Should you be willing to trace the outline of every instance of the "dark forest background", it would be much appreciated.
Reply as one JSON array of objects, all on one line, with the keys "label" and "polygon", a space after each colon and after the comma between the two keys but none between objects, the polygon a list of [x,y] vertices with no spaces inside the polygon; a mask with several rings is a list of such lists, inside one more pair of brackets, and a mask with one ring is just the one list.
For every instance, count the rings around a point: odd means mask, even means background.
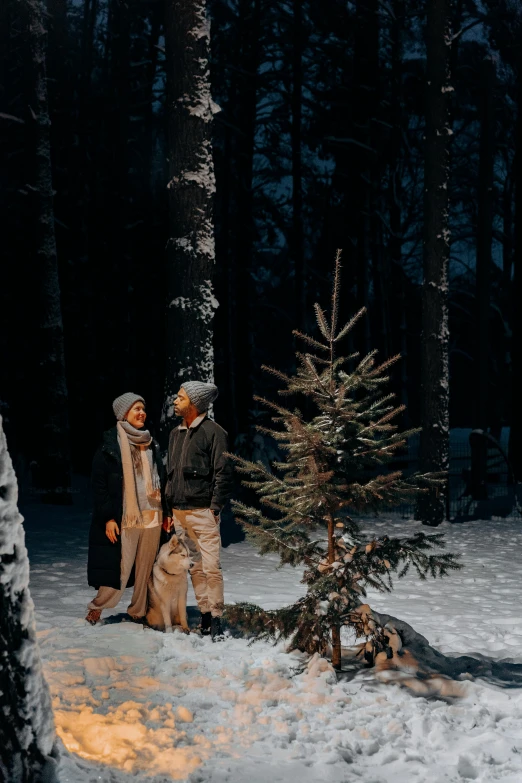
[{"label": "dark forest background", "polygon": [[[212,97],[220,108],[212,120],[216,182],[214,213],[216,243],[215,295],[219,303],[214,322],[215,378],[221,392],[215,408],[216,419],[229,431],[235,450],[260,455],[265,445],[251,427],[263,416],[252,394],[274,396],[273,379],[260,369],[264,363],[289,371],[295,363],[292,328],[314,331],[313,302],[328,300],[336,248],[343,249],[343,316],[366,304],[370,315],[355,334],[353,348],[363,351],[377,348],[383,358],[401,352],[391,384],[407,409],[407,424],[419,425],[421,414],[421,344],[424,147],[426,100],[426,4],[420,0],[330,0],[326,4],[301,0],[210,0]],[[167,354],[174,349],[166,334],[169,147],[167,128],[165,3],[153,0],[49,0],[41,22],[48,31],[46,57],[54,218],[59,280],[46,277],[38,247],[42,243],[35,134],[35,52],[29,3],[2,0],[0,15],[0,213],[2,217],[0,303],[1,404],[11,452],[27,465],[44,460],[46,404],[40,389],[54,373],[48,346],[41,336],[42,292],[59,283],[67,389],[63,391],[69,422],[73,470],[86,473],[103,430],[113,423],[111,399],[129,389],[145,396],[152,422],[159,428]],[[520,2],[456,0],[448,5],[451,20],[451,83],[449,323],[450,425],[489,428],[493,435],[522,415],[511,391],[522,373],[520,334],[520,254],[522,125],[522,18]]]}]

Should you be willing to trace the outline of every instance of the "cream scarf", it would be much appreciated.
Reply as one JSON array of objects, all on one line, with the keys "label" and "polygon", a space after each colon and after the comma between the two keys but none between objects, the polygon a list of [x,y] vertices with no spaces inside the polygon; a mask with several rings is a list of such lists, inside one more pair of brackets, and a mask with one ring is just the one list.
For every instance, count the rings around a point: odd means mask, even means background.
[{"label": "cream scarf", "polygon": [[[135,429],[127,421],[117,423],[117,434],[122,460],[124,485],[123,490],[123,515],[121,525],[122,529],[144,527],[145,523],[139,505],[137,494],[135,474],[130,447],[131,443],[136,446],[151,446],[152,438],[148,431]],[[159,476],[154,459],[152,463],[152,472],[146,450],[140,448],[143,472],[147,497],[153,507],[161,507],[161,496]]]}]

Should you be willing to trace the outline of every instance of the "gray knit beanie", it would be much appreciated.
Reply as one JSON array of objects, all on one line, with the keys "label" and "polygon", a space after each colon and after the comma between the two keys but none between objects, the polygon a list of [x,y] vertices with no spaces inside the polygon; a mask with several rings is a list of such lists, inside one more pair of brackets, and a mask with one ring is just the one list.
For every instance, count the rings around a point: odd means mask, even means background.
[{"label": "gray knit beanie", "polygon": [[114,413],[118,421],[122,421],[127,413],[136,401],[141,401],[145,403],[144,397],[133,393],[129,392],[118,397],[114,400],[112,405]]},{"label": "gray knit beanie", "polygon": [[212,402],[218,397],[218,387],[211,383],[196,381],[190,381],[185,383],[181,384],[181,388],[183,388],[191,401],[200,413],[207,411]]}]

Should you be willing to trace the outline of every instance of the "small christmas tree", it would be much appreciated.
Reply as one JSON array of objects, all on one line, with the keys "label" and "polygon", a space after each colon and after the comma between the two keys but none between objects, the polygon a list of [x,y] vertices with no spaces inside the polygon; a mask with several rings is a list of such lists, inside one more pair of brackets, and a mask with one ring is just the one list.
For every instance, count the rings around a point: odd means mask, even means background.
[{"label": "small christmas tree", "polygon": [[460,566],[457,556],[445,553],[428,554],[429,550],[443,548],[443,535],[418,533],[409,538],[365,539],[359,525],[350,513],[375,511],[404,502],[444,482],[444,474],[416,474],[406,477],[400,472],[382,470],[417,430],[399,431],[393,421],[405,407],[393,405],[393,394],[385,394],[388,369],[399,359],[398,355],[378,365],[375,350],[360,360],[357,353],[347,357],[336,356],[336,348],[366,311],[362,309],[344,327],[338,328],[341,263],[337,253],[330,320],[318,304],[315,308],[321,339],[294,332],[307,346],[307,352],[297,354],[298,370],[290,377],[272,368],[265,368],[285,384],[280,395],[304,395],[313,405],[315,415],[307,420],[301,411],[260,399],[272,411],[275,428],[258,428],[277,440],[286,458],[269,469],[261,463],[234,457],[238,471],[246,476],[242,483],[256,492],[260,503],[257,509],[236,501],[233,508],[249,539],[259,547],[261,554],[278,553],[281,565],[305,566],[303,580],[308,593],[289,607],[268,612],[252,604],[238,604],[227,607],[227,619],[262,639],[290,638],[290,648],[326,655],[331,644],[333,667],[341,668],[340,626],[348,625],[368,637],[367,656],[374,654],[384,636],[361,601],[367,585],[384,592],[392,590],[392,574],[402,576],[413,566],[420,579],[441,576]]}]

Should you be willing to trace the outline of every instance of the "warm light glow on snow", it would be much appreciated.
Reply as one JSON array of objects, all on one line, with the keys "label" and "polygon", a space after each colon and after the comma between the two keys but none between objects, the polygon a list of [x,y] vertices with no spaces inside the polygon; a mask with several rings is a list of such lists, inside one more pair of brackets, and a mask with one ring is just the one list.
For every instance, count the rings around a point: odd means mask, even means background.
[{"label": "warm light glow on snow", "polygon": [[[175,715],[170,704],[153,707],[129,700],[103,714],[95,712],[91,706],[75,711],[55,710],[56,729],[67,750],[86,759],[116,767],[131,773],[143,770],[150,774],[167,774],[174,780],[184,779],[210,756],[211,743],[202,736],[192,738],[192,746],[181,746],[186,739],[182,721],[192,720],[190,711],[184,708]],[[157,723],[157,728],[148,727],[145,723]]]}]

